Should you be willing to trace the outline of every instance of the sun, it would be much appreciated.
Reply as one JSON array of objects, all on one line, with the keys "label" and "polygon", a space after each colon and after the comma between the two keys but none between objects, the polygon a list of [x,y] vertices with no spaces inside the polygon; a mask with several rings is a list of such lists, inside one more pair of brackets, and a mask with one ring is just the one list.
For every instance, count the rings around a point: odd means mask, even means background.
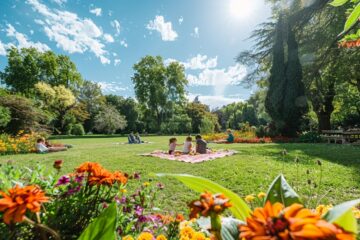
[{"label": "sun", "polygon": [[254,13],[255,5],[255,1],[253,0],[230,0],[229,4],[229,8],[230,14],[231,16],[237,19],[246,19],[250,17]]}]

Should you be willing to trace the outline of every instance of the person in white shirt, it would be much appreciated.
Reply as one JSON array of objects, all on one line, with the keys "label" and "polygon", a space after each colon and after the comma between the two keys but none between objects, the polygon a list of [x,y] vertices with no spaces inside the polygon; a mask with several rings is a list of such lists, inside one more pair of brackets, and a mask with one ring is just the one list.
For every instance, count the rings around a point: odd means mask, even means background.
[{"label": "person in white shirt", "polygon": [[37,151],[40,153],[55,152],[62,151],[66,151],[67,149],[67,147],[47,147],[45,143],[45,139],[44,138],[40,138],[37,140],[36,147]]},{"label": "person in white shirt", "polygon": [[186,139],[185,143],[184,141],[183,154],[189,154],[192,150],[192,137],[190,136],[189,135]]}]

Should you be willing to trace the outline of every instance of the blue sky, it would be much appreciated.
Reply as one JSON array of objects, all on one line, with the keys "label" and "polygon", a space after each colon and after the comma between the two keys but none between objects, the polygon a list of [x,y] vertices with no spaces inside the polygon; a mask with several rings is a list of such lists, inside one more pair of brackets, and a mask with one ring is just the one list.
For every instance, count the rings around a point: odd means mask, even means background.
[{"label": "blue sky", "polygon": [[186,73],[190,83],[187,89],[189,98],[193,99],[196,95],[200,95],[200,100],[214,107],[248,98],[253,90],[244,88],[238,84],[246,72],[246,68],[236,63],[234,59],[239,52],[252,47],[252,42],[247,39],[256,25],[267,20],[270,15],[270,8],[261,0],[151,0],[0,0],[0,69],[4,68],[6,64],[5,49],[11,46],[22,47],[34,46],[41,51],[50,49],[56,53],[69,55],[77,65],[79,70],[85,79],[97,82],[102,86],[103,92],[125,96],[134,96],[131,78],[133,73],[132,66],[142,57],[146,55],[161,55],[167,63],[177,60],[183,63],[186,68]]}]

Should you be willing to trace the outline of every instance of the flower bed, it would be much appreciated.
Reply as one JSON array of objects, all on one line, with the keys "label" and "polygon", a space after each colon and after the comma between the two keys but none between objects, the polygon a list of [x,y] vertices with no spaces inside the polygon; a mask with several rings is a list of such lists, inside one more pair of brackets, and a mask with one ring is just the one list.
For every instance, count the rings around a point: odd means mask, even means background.
[{"label": "flower bed", "polygon": [[35,147],[36,141],[40,136],[39,134],[35,133],[25,133],[21,131],[15,136],[11,136],[7,134],[1,134],[0,137],[0,155],[7,154],[29,153],[34,152],[36,151]]},{"label": "flower bed", "polygon": [[[38,166],[33,169],[15,167],[10,164],[1,165],[0,174],[0,216],[2,220],[0,230],[4,239],[10,239],[15,236],[19,239],[77,239],[81,240],[110,239],[140,240],[193,239],[199,240],[272,239],[308,240],[323,239],[355,239],[357,231],[356,217],[360,218],[360,211],[356,207],[360,204],[360,199],[344,203],[337,206],[322,205],[307,208],[296,193],[281,174],[274,180],[267,192],[246,196],[245,201],[234,192],[206,179],[189,175],[173,174],[157,174],[158,177],[174,177],[196,191],[201,192],[200,198],[189,203],[189,219],[178,213],[170,214],[160,212],[156,207],[156,196],[165,186],[159,182],[142,182],[139,173],[129,174],[118,171],[110,172],[97,163],[86,162],[82,164],[71,173],[61,176],[57,175],[62,166],[62,161],[57,159],[54,163],[55,171],[47,172],[44,167]],[[128,192],[128,183],[138,186],[134,192]],[[231,213],[233,217],[223,217]]]}]

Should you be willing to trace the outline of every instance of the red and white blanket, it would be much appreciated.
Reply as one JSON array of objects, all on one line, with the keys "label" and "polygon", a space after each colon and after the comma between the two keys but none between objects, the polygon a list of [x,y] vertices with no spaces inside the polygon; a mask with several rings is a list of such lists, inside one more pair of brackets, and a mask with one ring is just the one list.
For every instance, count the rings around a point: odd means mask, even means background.
[{"label": "red and white blanket", "polygon": [[144,154],[140,154],[143,156],[147,156],[156,157],[169,160],[179,161],[189,163],[198,163],[225,157],[233,155],[237,153],[237,151],[231,150],[218,150],[210,152],[206,154],[199,154],[193,155],[187,154],[175,155],[171,155],[166,152],[160,150],[156,150],[151,153]]}]

